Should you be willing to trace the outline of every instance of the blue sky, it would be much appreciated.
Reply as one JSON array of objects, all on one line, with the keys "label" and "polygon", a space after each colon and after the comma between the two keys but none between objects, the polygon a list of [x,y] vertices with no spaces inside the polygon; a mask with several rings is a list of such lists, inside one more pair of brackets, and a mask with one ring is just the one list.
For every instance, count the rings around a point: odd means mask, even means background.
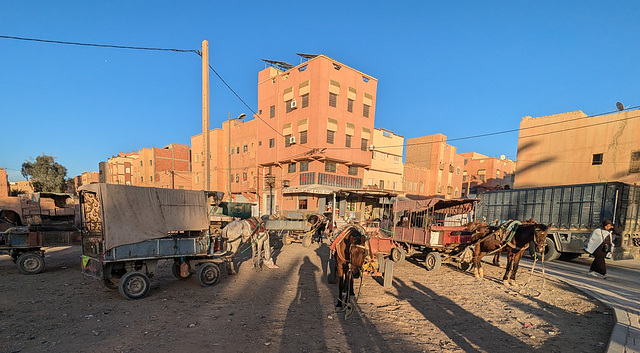
[{"label": "blue sky", "polygon": [[[257,72],[264,68],[263,58],[300,64],[297,53],[324,54],[378,79],[375,126],[391,130],[407,138],[442,133],[453,139],[519,128],[522,116],[541,116],[577,110],[591,115],[615,110],[616,101],[633,106],[640,105],[639,25],[640,1],[566,1],[395,1],[252,2],[244,1],[1,1],[0,6],[0,35],[100,44],[185,49],[199,49],[203,40],[209,40],[211,65],[252,109],[257,111]],[[22,179],[19,171],[23,162],[44,153],[57,157],[57,162],[67,167],[69,177],[98,169],[98,163],[116,154],[175,143],[190,144],[190,137],[201,132],[201,59],[196,54],[83,47],[0,39],[0,166],[8,169],[11,181]],[[517,132],[488,137],[451,141],[458,151],[516,158]],[[220,127],[223,120],[250,111],[211,73],[211,128]]]}]

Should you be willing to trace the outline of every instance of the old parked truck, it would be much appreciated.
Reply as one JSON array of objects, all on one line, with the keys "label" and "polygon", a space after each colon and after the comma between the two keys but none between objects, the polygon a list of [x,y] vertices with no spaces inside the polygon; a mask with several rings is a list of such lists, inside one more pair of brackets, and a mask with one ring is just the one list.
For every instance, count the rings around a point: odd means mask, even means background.
[{"label": "old parked truck", "polygon": [[562,256],[568,259],[579,257],[583,252],[584,244],[593,230],[599,227],[603,220],[608,219],[614,221],[615,233],[613,241],[615,245],[614,259],[634,258],[640,255],[640,186],[617,182],[598,183],[493,191],[478,195],[480,202],[477,208],[477,219],[490,222],[513,219],[522,221],[532,218],[539,223],[552,224],[548,233],[545,260],[554,260]]}]

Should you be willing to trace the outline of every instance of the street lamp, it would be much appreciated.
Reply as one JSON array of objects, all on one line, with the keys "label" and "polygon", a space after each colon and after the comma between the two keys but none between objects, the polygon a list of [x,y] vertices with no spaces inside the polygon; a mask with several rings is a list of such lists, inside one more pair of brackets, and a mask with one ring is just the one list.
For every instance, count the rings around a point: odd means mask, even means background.
[{"label": "street lamp", "polygon": [[240,114],[237,118],[232,119],[230,114],[229,112],[228,129],[228,184],[229,202],[233,201],[232,200],[231,183],[232,172],[231,171],[231,154],[232,156],[231,147],[231,122],[236,120],[240,120],[246,117],[245,113]]}]

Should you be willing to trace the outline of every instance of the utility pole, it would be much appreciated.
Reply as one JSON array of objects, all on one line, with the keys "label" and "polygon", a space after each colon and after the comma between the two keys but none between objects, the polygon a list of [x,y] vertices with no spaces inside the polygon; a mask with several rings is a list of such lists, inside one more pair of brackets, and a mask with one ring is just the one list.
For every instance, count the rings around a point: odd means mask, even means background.
[{"label": "utility pole", "polygon": [[202,51],[201,55],[202,59],[202,127],[204,143],[204,151],[203,155],[204,161],[204,191],[210,191],[210,180],[209,176],[210,172],[210,142],[209,133],[210,127],[209,116],[209,58],[208,41],[203,39],[202,46]]},{"label": "utility pole", "polygon": [[228,154],[228,188],[229,202],[233,201],[232,197],[231,186],[231,180],[232,176],[231,167],[231,114],[229,111],[228,122]]}]

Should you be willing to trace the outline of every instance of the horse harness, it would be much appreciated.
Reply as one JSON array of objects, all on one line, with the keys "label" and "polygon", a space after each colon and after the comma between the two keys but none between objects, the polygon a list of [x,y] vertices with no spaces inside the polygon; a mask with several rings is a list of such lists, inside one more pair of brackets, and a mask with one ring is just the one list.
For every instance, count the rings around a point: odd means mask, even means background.
[{"label": "horse harness", "polygon": [[[242,221],[247,221],[252,229],[252,231],[250,235],[249,234],[249,238],[256,234],[259,231],[265,232],[265,226],[262,220],[253,217],[246,219]],[[229,240],[229,238],[222,238],[227,240],[230,243],[232,243],[239,239],[243,237],[243,235],[242,234],[232,240]]]}]

